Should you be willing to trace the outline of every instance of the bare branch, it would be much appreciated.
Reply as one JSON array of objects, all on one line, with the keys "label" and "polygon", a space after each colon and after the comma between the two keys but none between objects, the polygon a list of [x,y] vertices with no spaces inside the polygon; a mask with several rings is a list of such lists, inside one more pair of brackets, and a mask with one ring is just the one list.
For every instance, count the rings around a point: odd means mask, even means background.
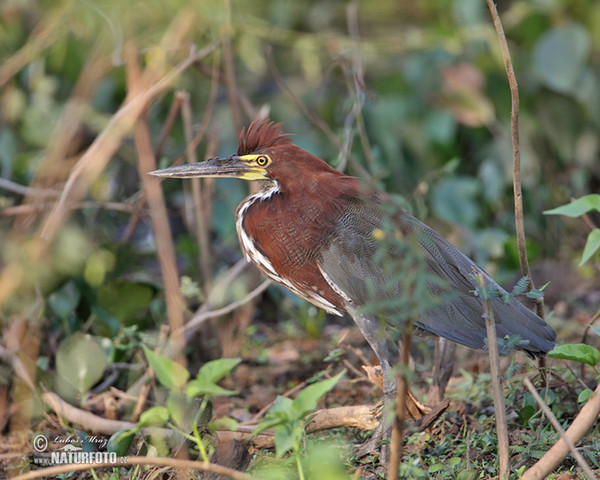
[{"label": "bare branch", "polygon": [[[530,280],[528,290],[535,288],[531,276],[530,269],[527,257],[523,215],[523,209],[521,179],[521,170],[518,121],[519,111],[519,99],[518,86],[502,24],[493,0],[486,0],[488,7],[490,11],[498,39],[508,79],[511,97],[511,134],[513,158],[513,185],[515,216],[515,226],[521,271],[523,276],[527,276]],[[536,310],[539,317],[544,318],[544,310],[543,297],[536,300]]]},{"label": "bare branch", "polygon": [[77,471],[88,470],[103,467],[118,467],[126,465],[150,465],[171,467],[176,469],[197,470],[212,472],[236,480],[256,480],[256,478],[233,469],[220,465],[212,463],[161,457],[128,456],[116,464],[112,462],[96,463],[60,465],[32,471],[25,474],[13,477],[13,480],[28,480],[40,478],[49,478],[61,474]]},{"label": "bare branch", "polygon": [[589,479],[598,478],[576,449],[575,445],[589,429],[598,418],[600,411],[600,384],[588,401],[583,407],[569,428],[565,432],[551,410],[540,396],[530,380],[526,376],[524,383],[544,413],[561,437],[544,456],[523,474],[521,480],[536,480],[544,478],[563,461],[566,455],[570,452],[584,471]]},{"label": "bare branch", "polygon": [[[496,423],[498,442],[499,470],[499,478],[502,480],[508,480],[510,474],[509,451],[509,445],[505,403],[502,386],[496,327],[493,310],[491,307],[489,299],[482,300],[483,312],[483,318],[485,322],[487,335],[488,353],[490,361],[490,369],[494,403],[494,410]],[[479,285],[481,288],[485,288],[487,284],[485,277],[483,273],[478,273]]]}]

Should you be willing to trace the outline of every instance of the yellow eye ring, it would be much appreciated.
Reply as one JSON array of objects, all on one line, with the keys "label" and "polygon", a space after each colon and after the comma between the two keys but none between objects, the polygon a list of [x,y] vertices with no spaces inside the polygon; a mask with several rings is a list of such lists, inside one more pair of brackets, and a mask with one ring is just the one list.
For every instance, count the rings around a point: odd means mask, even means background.
[{"label": "yellow eye ring", "polygon": [[268,158],[265,156],[261,155],[256,158],[256,161],[257,165],[262,167],[268,164]]}]

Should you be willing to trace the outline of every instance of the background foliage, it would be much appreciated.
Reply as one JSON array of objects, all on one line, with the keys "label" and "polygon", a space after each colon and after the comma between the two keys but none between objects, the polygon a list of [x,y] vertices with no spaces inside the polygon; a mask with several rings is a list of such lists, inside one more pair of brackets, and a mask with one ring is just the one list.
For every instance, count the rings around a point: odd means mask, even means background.
[{"label": "background foliage", "polygon": [[[140,185],[139,145],[127,128],[108,164],[88,170],[79,197],[66,197],[68,213],[53,231],[51,218],[81,157],[107,127],[120,107],[133,97],[131,59],[135,59],[155,82],[187,57],[192,49],[215,48],[184,71],[152,99],[145,114],[159,166],[167,166],[183,154],[190,139],[185,120],[177,116],[163,141],[161,136],[173,103],[189,104],[194,132],[200,137],[196,158],[235,152],[239,128],[260,115],[284,122],[285,131],[296,133],[295,143],[378,188],[401,196],[406,207],[446,236],[504,283],[518,271],[513,215],[509,91],[493,27],[484,1],[266,1],[164,0],[120,2],[115,0],[5,1],[0,6],[0,298],[3,360],[0,390],[3,405],[17,404],[17,416],[0,410],[1,429],[34,428],[43,410],[38,397],[15,383],[13,358],[16,354],[37,386],[40,382],[80,406],[92,388],[114,371],[117,386],[126,391],[142,374],[141,343],[157,346],[160,326],[169,322],[148,197]],[[600,4],[594,0],[499,2],[499,6],[520,87],[520,128],[526,228],[530,261],[559,260],[576,265],[590,228],[581,220],[541,213],[600,189]],[[194,189],[172,180],[163,184],[176,251],[177,267],[187,306],[216,308],[243,297],[260,282],[252,273],[226,277],[240,256],[233,218],[235,208],[250,188],[244,181],[226,180],[203,185],[203,213],[194,218]],[[250,350],[262,341],[256,323],[277,321],[308,337],[322,333],[325,315],[278,287],[270,287],[260,303],[220,325],[207,324],[185,349],[189,369],[196,371],[203,361]],[[573,303],[552,321],[557,328],[572,320],[573,307],[595,309],[575,301],[575,285],[558,283],[554,295]],[[594,291],[598,268],[597,255],[574,274]],[[581,336],[586,320],[568,330]],[[598,223],[592,211],[585,221]],[[202,232],[198,219],[210,228]]]}]

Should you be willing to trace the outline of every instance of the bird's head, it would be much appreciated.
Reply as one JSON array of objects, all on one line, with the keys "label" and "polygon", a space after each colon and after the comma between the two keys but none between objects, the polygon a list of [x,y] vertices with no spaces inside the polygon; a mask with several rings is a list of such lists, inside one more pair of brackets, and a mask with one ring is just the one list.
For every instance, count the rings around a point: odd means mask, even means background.
[{"label": "bird's head", "polygon": [[275,182],[285,187],[302,183],[302,179],[325,172],[336,175],[342,175],[322,160],[303,149],[293,144],[289,134],[282,133],[281,124],[266,120],[252,122],[248,129],[242,129],[239,138],[238,149],[236,153],[227,157],[214,158],[201,162],[172,167],[149,172],[151,175],[174,178],[217,177],[239,178],[246,180],[253,180]]}]

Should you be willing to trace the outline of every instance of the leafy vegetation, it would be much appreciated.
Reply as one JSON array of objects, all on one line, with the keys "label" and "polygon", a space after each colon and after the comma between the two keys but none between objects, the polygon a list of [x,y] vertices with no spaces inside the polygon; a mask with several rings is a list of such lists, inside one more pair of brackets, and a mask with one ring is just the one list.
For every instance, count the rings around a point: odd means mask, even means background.
[{"label": "leafy vegetation", "polygon": [[[145,172],[184,157],[187,162],[235,152],[239,128],[260,115],[281,121],[299,145],[371,185],[392,194],[404,208],[438,230],[504,284],[520,276],[514,229],[510,136],[510,99],[504,68],[485,2],[472,0],[406,2],[317,0],[313,2],[180,0],[119,2],[115,0],[38,2],[10,0],[0,2],[0,413],[2,470],[14,474],[38,467],[34,439],[42,433],[52,440],[46,452],[59,450],[67,439],[88,449],[97,430],[118,454],[175,456],[175,452],[210,461],[220,433],[257,424],[275,427],[275,456],[267,446],[252,447],[252,457],[231,465],[261,478],[340,479],[383,475],[376,455],[355,459],[350,446],[368,437],[351,426],[305,435],[306,414],[322,406],[371,404],[381,397],[359,370],[372,356],[347,319],[331,318],[278,286],[263,287],[256,272],[243,268],[234,223],[235,208],[248,192],[248,184],[234,180],[152,184]],[[534,2],[518,0],[499,5],[520,89],[520,131],[527,249],[537,290],[526,292],[524,281],[517,283],[510,295],[544,296],[559,340],[549,359],[548,384],[538,390],[560,423],[567,428],[598,385],[599,307],[600,63],[600,3],[593,1]],[[402,478],[490,478],[498,474],[494,417],[485,355],[460,348],[447,394],[452,402],[448,411],[429,430],[407,434],[400,470]],[[522,383],[536,367],[522,357],[507,357],[502,361],[513,471],[518,477],[559,439]],[[432,367],[432,345],[423,339],[410,387],[424,401]],[[600,433],[597,424],[580,442],[580,451],[592,468],[600,470]],[[159,476],[134,466],[94,469],[95,478]],[[580,476],[580,469],[569,456],[555,473]],[[73,411],[96,415],[82,424],[69,415]],[[65,403],[60,411],[47,400],[55,392]],[[105,427],[113,420],[129,422],[117,430]]]}]

